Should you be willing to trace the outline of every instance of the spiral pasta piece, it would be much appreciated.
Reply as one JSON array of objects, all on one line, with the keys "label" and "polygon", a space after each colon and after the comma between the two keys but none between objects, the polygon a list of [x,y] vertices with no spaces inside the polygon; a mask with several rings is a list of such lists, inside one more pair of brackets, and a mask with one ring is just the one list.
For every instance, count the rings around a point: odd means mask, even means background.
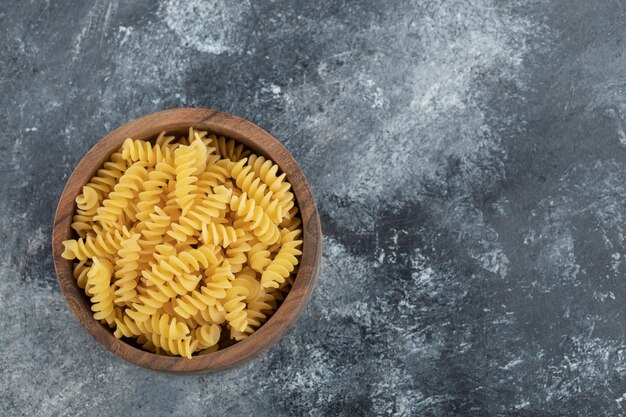
[{"label": "spiral pasta piece", "polygon": [[169,148],[173,151],[177,146],[177,144],[173,143],[175,141],[176,137],[172,135],[168,136],[166,135],[166,131],[162,131],[158,136],[155,141],[156,146],[161,146],[162,148],[167,146]]},{"label": "spiral pasta piece", "polygon": [[142,271],[148,265],[156,249],[156,246],[160,244],[170,225],[171,219],[161,207],[155,206],[155,212],[149,215],[150,220],[143,222],[144,226],[143,230],[141,230],[141,238],[138,242],[141,248],[141,261],[140,266]]},{"label": "spiral pasta piece", "polygon": [[189,317],[188,321],[190,321],[198,326],[209,324],[217,324],[219,325],[225,323],[225,316],[226,312],[222,306],[220,301],[217,301],[215,305],[209,307],[205,310],[201,310],[196,314]]},{"label": "spiral pasta piece", "polygon": [[207,165],[204,171],[199,176],[197,185],[201,194],[206,195],[211,195],[211,188],[219,186],[225,183],[229,177],[229,169],[230,165],[228,160],[221,160],[218,155],[209,155],[207,161]]},{"label": "spiral pasta piece", "polygon": [[[245,262],[247,261],[247,253],[252,248],[248,242],[252,240],[252,236],[244,232],[240,229],[236,229],[238,234],[238,239],[226,248],[226,259],[231,266],[232,273],[237,273],[241,271]],[[223,246],[225,247],[225,242]]]},{"label": "spiral pasta piece", "polygon": [[176,277],[180,277],[185,273],[190,273],[199,270],[201,266],[206,269],[211,265],[216,265],[218,261],[215,252],[215,247],[211,245],[202,245],[200,248],[182,252],[177,255],[169,255],[168,259],[163,259],[157,264],[152,267],[151,271],[144,271],[143,276],[154,285],[158,285],[170,282]]},{"label": "spiral pasta piece", "polygon": [[138,326],[132,318],[126,315],[122,314],[120,317],[116,317],[115,320],[116,330],[115,328],[114,334],[117,338],[126,337],[128,338],[140,336],[144,334],[144,330]]},{"label": "spiral pasta piece", "polygon": [[[205,284],[213,291],[212,295],[218,299],[221,299],[225,297],[225,291],[222,289],[227,289],[232,286],[230,283],[235,277],[232,271],[231,266],[225,258],[219,266],[218,266],[207,269],[206,274]],[[211,283],[215,283],[215,286],[210,286]]]},{"label": "spiral pasta piece", "polygon": [[234,195],[231,200],[230,207],[234,212],[246,222],[249,222],[249,227],[260,241],[266,244],[270,245],[278,241],[280,237],[280,233],[278,228],[260,206],[256,205],[255,201],[247,198],[245,191],[240,197]]},{"label": "spiral pasta piece", "polygon": [[251,334],[267,320],[268,316],[275,308],[274,298],[272,295],[263,293],[257,300],[247,302],[246,311],[248,323],[245,329],[241,330],[230,327],[230,338],[237,341],[240,341],[246,338]]},{"label": "spiral pasta piece", "polygon": [[168,301],[176,295],[176,293],[163,286],[154,286],[158,289],[146,289],[146,295],[140,295],[138,302],[132,304],[132,309],[127,309],[126,314],[133,319],[135,323],[141,323],[147,320],[151,315],[156,314],[158,310],[162,308]]},{"label": "spiral pasta piece", "polygon": [[[179,218],[177,223],[173,223],[168,235],[179,242],[186,242],[190,237],[194,237],[202,234],[204,243],[217,244],[222,241],[230,242],[236,240],[236,234],[229,229],[224,230],[223,226],[214,232],[210,225],[218,219],[227,208],[232,192],[223,186],[215,187],[215,193],[200,202],[192,207],[187,214]],[[212,237],[215,239],[207,239],[207,235]],[[212,230],[214,234],[209,234]]]},{"label": "spiral pasta piece", "polygon": [[83,260],[96,257],[111,257],[116,254],[119,249],[123,239],[130,237],[129,231],[124,227],[121,232],[116,230],[113,234],[109,232],[95,235],[96,237],[88,236],[84,239],[80,238],[76,240],[68,240],[61,242],[64,246],[64,252],[60,255],[65,259],[72,260],[74,259]]},{"label": "spiral pasta piece", "polygon": [[210,135],[209,138],[210,139],[209,146],[214,147],[217,153],[222,157],[236,162],[241,158],[249,154],[249,151],[244,149],[243,145],[237,145],[233,139],[229,140],[222,136],[218,137],[214,135]]},{"label": "spiral pasta piece", "polygon": [[216,268],[214,273],[208,278],[200,289],[196,290],[177,299],[174,309],[177,314],[184,318],[187,318],[207,309],[208,307],[217,305],[217,301],[225,298],[228,290],[232,287],[231,281],[234,277],[227,262],[221,266]]},{"label": "spiral pasta piece", "polygon": [[270,263],[271,263],[270,252],[265,244],[258,242],[251,247],[247,255],[249,264],[253,270],[259,273],[263,273]]},{"label": "spiral pasta piece", "polygon": [[185,337],[191,332],[185,324],[166,314],[154,314],[147,320],[137,325],[146,335],[150,336],[150,340],[154,346],[162,349],[168,353],[191,358],[193,351],[197,349],[197,341],[192,341],[190,337]]},{"label": "spiral pasta piece", "polygon": [[71,226],[78,234],[82,238],[86,237],[86,233],[93,228],[93,218],[97,213],[97,209],[100,203],[100,196],[98,191],[91,186],[86,185],[82,189],[82,193],[77,196],[75,200],[77,206],[76,213],[73,217],[73,222]]},{"label": "spiral pasta piece", "polygon": [[153,255],[154,260],[158,263],[168,260],[172,255],[176,255],[177,251],[174,246],[169,243],[164,242],[155,246],[155,252]]},{"label": "spiral pasta piece", "polygon": [[157,313],[153,315],[147,320],[141,323],[137,323],[137,326],[146,333],[156,334],[156,335],[171,339],[181,339],[189,334],[190,332],[189,328],[183,323],[172,317],[167,314],[162,315]]},{"label": "spiral pasta piece", "polygon": [[268,266],[262,275],[261,282],[261,286],[268,287],[278,288],[280,284],[284,283],[286,278],[290,275],[298,261],[297,257],[303,253],[297,248],[302,244],[302,240],[294,240],[300,234],[300,230],[296,230],[283,236],[283,243],[278,253]]},{"label": "spiral pasta piece", "polygon": [[198,344],[198,349],[207,349],[217,345],[220,338],[221,332],[221,327],[215,324],[207,325],[209,324],[201,326],[194,331],[192,335],[192,340],[197,340]]},{"label": "spiral pasta piece", "polygon": [[97,171],[97,173],[86,186],[95,189],[98,193],[98,199],[100,203],[112,190],[128,167],[127,163],[122,156],[122,152],[116,152],[111,156],[111,160],[104,163],[102,168]]},{"label": "spiral pasta piece", "polygon": [[248,325],[244,331],[240,331],[235,329],[231,327],[229,327],[230,333],[229,332],[230,338],[231,340],[240,341],[241,341],[248,337],[249,335],[250,334],[254,332],[253,328],[249,326]]},{"label": "spiral pasta piece", "polygon": [[248,335],[252,333],[265,322],[268,316],[274,310],[273,306],[269,302],[274,302],[274,297],[266,292],[266,289],[262,287],[257,279],[254,271],[246,267],[239,275],[233,283],[235,285],[246,287],[247,293],[245,301],[246,305],[245,311],[247,316],[247,325],[244,329],[231,327],[230,330],[230,338],[237,341],[245,339]]},{"label": "spiral pasta piece", "polygon": [[143,189],[138,195],[137,210],[136,219],[143,222],[149,219],[150,215],[154,212],[156,207],[160,207],[164,202],[162,197],[166,190],[169,182],[175,179],[175,170],[173,166],[164,162],[156,163],[155,169],[148,173],[148,178],[143,184]]},{"label": "spiral pasta piece", "polygon": [[91,296],[91,300],[92,304],[91,309],[94,313],[95,320],[104,320],[109,324],[113,324],[115,319],[114,302],[114,294],[110,284],[113,271],[113,267],[107,259],[95,257],[92,266],[87,274],[86,293]]},{"label": "spiral pasta piece", "polygon": [[140,257],[141,248],[138,242],[140,234],[133,234],[132,236],[121,241],[120,248],[117,253],[118,257],[115,263],[115,276],[116,280],[114,286],[115,304],[120,305],[135,299],[137,293],[135,289],[137,287],[138,271],[138,261]]},{"label": "spiral pasta piece", "polygon": [[155,166],[157,163],[165,161],[169,163],[173,163],[173,156],[170,148],[157,145],[153,145],[149,142],[141,140],[134,140],[129,138],[124,141],[122,148],[122,157],[130,164],[137,162],[142,162],[149,166]]},{"label": "spiral pasta piece", "polygon": [[[207,131],[201,131],[197,130],[192,127],[190,127],[188,131],[187,142],[189,145],[195,141],[200,141],[207,149],[208,156],[207,161],[211,160],[210,155],[215,152],[215,148],[210,145],[210,139],[206,137],[208,133]],[[199,170],[203,169],[198,164]]]},{"label": "spiral pasta piece", "polygon": [[246,164],[247,160],[245,158],[236,163],[232,163],[230,167],[231,178],[235,179],[236,185],[261,207],[274,223],[279,223],[283,220],[282,207],[278,198],[273,198],[273,192],[269,190],[268,185],[264,183],[256,175],[252,166]]},{"label": "spiral pasta piece", "polygon": [[91,216],[79,214],[75,214],[73,217],[73,221],[70,227],[77,233],[80,238],[85,238],[90,231],[93,230],[94,225],[93,222],[93,217]]},{"label": "spiral pasta piece", "polygon": [[198,290],[196,290],[184,295],[180,298],[175,300],[173,304],[173,311],[180,317],[187,319],[198,314],[199,313],[206,310],[210,307],[216,305],[217,299],[210,295],[210,291],[205,285]]},{"label": "spiral pasta piece", "polygon": [[167,235],[168,235],[172,238],[178,242],[186,242],[189,238],[199,234],[199,230],[201,230],[202,226],[202,222],[190,218],[186,216],[183,216],[179,218],[177,223],[171,223],[171,229],[167,231]]},{"label": "spiral pasta piece", "polygon": [[273,194],[273,198],[278,199],[282,208],[283,213],[288,212],[291,208],[295,206],[295,200],[293,195],[290,191],[291,185],[286,180],[286,175],[283,173],[277,176],[279,169],[278,165],[267,159],[262,156],[251,155],[248,159],[248,163],[252,168],[255,174],[267,185]]},{"label": "spiral pasta piece", "polygon": [[221,244],[225,248],[233,243],[238,241],[238,237],[243,236],[243,232],[239,233],[231,226],[225,226],[221,224],[210,223],[205,225],[203,222],[201,229],[202,233],[201,235],[202,243],[216,245]]},{"label": "spiral pasta piece", "polygon": [[180,339],[173,339],[153,334],[147,334],[150,343],[141,346],[150,351],[150,345],[154,346],[156,351],[160,349],[171,355],[178,355],[186,358],[191,359],[193,352],[197,349],[198,341],[196,340],[191,340],[191,337],[187,337]]},{"label": "spiral pasta piece", "polygon": [[91,267],[92,263],[91,259],[83,259],[75,264],[73,272],[73,277],[76,279],[78,287],[84,290],[86,286],[88,278],[87,275]]},{"label": "spiral pasta piece", "polygon": [[217,186],[213,188],[213,193],[205,198],[201,203],[192,210],[190,212],[188,216],[191,218],[195,218],[204,223],[209,223],[212,219],[222,217],[223,213],[228,209],[230,200],[232,195],[232,191],[223,186]]},{"label": "spiral pasta piece", "polygon": [[244,331],[248,324],[245,300],[248,293],[246,287],[237,284],[233,281],[234,286],[227,290],[226,296],[227,300],[223,303],[224,308],[226,311],[225,319],[231,327],[239,331]]},{"label": "spiral pasta piece", "polygon": [[148,173],[145,167],[141,163],[137,163],[132,166],[123,174],[106,200],[102,201],[102,206],[97,209],[97,214],[93,219],[102,223],[115,223],[124,210],[138,193],[147,177]]},{"label": "spiral pasta piece", "polygon": [[196,199],[198,187],[195,183],[198,181],[197,175],[204,171],[208,150],[200,141],[195,141],[187,146],[180,146],[175,151],[176,188],[175,188],[176,200],[184,215],[190,209],[193,202]]},{"label": "spiral pasta piece", "polygon": [[254,301],[258,299],[259,297],[265,293],[265,289],[261,285],[258,279],[258,274],[252,269],[248,266],[245,266],[240,272],[236,274],[237,285],[244,286],[247,290],[246,302]]},{"label": "spiral pasta piece", "polygon": [[87,186],[82,187],[82,193],[76,197],[75,201],[77,205],[77,209],[76,213],[79,215],[88,216],[94,217],[97,213],[97,209],[100,203],[99,198],[98,192],[93,187]]}]

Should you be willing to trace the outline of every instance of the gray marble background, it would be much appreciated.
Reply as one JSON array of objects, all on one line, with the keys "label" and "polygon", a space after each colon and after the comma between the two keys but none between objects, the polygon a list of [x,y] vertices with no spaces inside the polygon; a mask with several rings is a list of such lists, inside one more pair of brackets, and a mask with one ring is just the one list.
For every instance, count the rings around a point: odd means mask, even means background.
[{"label": "gray marble background", "polygon": [[[268,415],[467,415],[471,416],[620,415],[626,414],[626,221],[622,213],[626,202],[626,3],[618,1],[320,1],[71,1],[1,1],[0,7],[0,148],[0,414],[37,416]],[[122,123],[153,111],[183,106],[218,108],[252,120],[281,139],[307,173],[322,216],[325,247],[320,277],[312,301],[294,329],[267,354],[241,367],[215,375],[179,377],[151,372],[129,365],[101,348],[72,317],[56,282],[51,260],[50,231],[57,199],[73,167],[97,140]]]}]

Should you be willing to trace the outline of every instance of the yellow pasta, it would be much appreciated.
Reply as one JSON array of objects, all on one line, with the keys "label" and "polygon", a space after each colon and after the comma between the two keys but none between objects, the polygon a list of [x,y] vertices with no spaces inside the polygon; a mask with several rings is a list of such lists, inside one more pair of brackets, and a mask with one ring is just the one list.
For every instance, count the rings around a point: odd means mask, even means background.
[{"label": "yellow pasta", "polygon": [[194,330],[194,336],[198,343],[198,349],[203,349],[203,350],[211,348],[218,344],[221,333],[221,327],[216,324],[206,324],[201,326],[200,326]]},{"label": "yellow pasta", "polygon": [[87,294],[91,296],[92,307],[91,308],[94,313],[95,320],[105,320],[109,324],[113,323],[115,319],[114,302],[114,294],[113,289],[110,284],[113,268],[110,262],[106,259],[102,259],[98,257],[94,257],[92,266],[87,274],[87,284],[85,290]]},{"label": "yellow pasta", "polygon": [[229,326],[238,331],[244,331],[248,324],[245,299],[248,293],[246,288],[244,286],[234,284],[227,292],[226,296],[227,300],[224,304],[224,308],[227,312],[225,318],[229,325]]},{"label": "yellow pasta", "polygon": [[183,216],[190,208],[194,201],[198,196],[198,186],[195,184],[198,180],[198,175],[204,171],[208,151],[205,145],[200,141],[195,141],[187,146],[179,146],[175,151],[175,159],[174,159],[176,174],[175,193],[176,197],[176,201],[182,210]]},{"label": "yellow pasta", "polygon": [[266,158],[254,154],[232,140],[190,128],[187,135],[177,138],[163,132],[152,142],[128,138],[77,195],[72,227],[77,237],[64,242],[63,258],[75,261],[73,276],[91,301],[94,318],[110,328],[116,338],[132,339],[149,352],[186,357],[208,354],[219,349],[221,339],[243,340],[263,325],[278,307],[292,285],[301,252],[301,221],[291,186],[276,164]]},{"label": "yellow pasta", "polygon": [[114,275],[116,279],[114,283],[115,304],[122,305],[135,299],[138,273],[138,261],[140,257],[141,248],[138,242],[140,234],[133,234],[130,238],[123,240],[120,245],[115,263],[115,271]]},{"label": "yellow pasta", "polygon": [[148,173],[142,162],[137,162],[130,167],[120,178],[118,183],[114,187],[113,191],[109,194],[108,198],[103,201],[101,206],[97,210],[97,214],[93,219],[99,222],[103,225],[112,224],[118,222],[121,215],[129,213],[124,211],[138,194],[147,178]]},{"label": "yellow pasta", "polygon": [[241,158],[246,156],[251,153],[243,148],[245,147],[241,144],[237,145],[234,140],[224,138],[223,136],[217,137],[214,135],[210,135],[209,138],[208,146],[214,147],[219,155],[223,158],[233,161],[237,161]]},{"label": "yellow pasta", "polygon": [[276,175],[278,172],[278,166],[271,161],[265,159],[263,156],[251,155],[249,158],[248,163],[252,168],[254,172],[269,188],[273,192],[274,198],[278,199],[283,210],[283,212],[287,212],[295,206],[295,200],[293,194],[289,191],[291,186],[285,179],[285,174]]},{"label": "yellow pasta", "polygon": [[151,143],[140,140],[127,139],[122,146],[122,157],[129,163],[142,162],[150,166],[154,166],[160,162],[165,162],[172,163],[173,159],[172,152],[170,148],[166,146],[153,146]]},{"label": "yellow pasta", "polygon": [[298,262],[297,256],[303,253],[297,248],[302,244],[302,240],[294,240],[300,233],[300,229],[295,231],[286,233],[281,239],[282,245],[274,259],[270,263],[262,273],[261,284],[264,287],[270,287],[277,288],[284,283],[294,269]]},{"label": "yellow pasta", "polygon": [[268,188],[267,184],[262,183],[261,179],[256,176],[252,166],[246,165],[247,159],[243,159],[236,163],[232,164],[231,171],[231,176],[234,178],[236,185],[252,199],[266,212],[273,222],[278,223],[282,222],[282,207],[279,199],[275,198],[272,191]]},{"label": "yellow pasta", "polygon": [[240,218],[245,222],[248,222],[249,229],[253,231],[254,235],[262,242],[269,245],[274,244],[280,237],[280,233],[277,226],[260,206],[256,205],[255,201],[247,198],[247,194],[244,192],[239,196],[233,196],[231,200],[230,208]]}]

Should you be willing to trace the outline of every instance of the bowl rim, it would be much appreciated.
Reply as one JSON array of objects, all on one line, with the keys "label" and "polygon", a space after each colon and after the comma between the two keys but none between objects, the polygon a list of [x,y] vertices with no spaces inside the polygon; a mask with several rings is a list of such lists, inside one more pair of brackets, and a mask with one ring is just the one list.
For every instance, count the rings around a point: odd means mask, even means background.
[{"label": "bowl rim", "polygon": [[[79,162],[67,181],[59,200],[55,214],[52,236],[53,259],[58,282],[71,311],[85,329],[105,348],[119,357],[138,366],[158,371],[181,373],[213,372],[229,368],[254,358],[272,346],[293,326],[309,301],[319,272],[322,249],[322,237],[320,220],[313,195],[303,172],[286,148],[269,133],[250,121],[228,113],[205,108],[178,108],[155,112],[133,120],[117,128],[96,143]],[[72,274],[73,262],[62,258],[62,241],[75,237],[70,227],[76,206],[75,198],[83,187],[126,138],[149,140],[164,130],[170,132],[182,132],[191,126],[230,138],[273,160],[286,175],[299,206],[303,231],[303,252],[294,284],[281,305],[269,320],[249,337],[226,348],[206,355],[195,356],[191,359],[153,354],[114,337],[111,331],[93,318],[88,298],[78,286]]]}]

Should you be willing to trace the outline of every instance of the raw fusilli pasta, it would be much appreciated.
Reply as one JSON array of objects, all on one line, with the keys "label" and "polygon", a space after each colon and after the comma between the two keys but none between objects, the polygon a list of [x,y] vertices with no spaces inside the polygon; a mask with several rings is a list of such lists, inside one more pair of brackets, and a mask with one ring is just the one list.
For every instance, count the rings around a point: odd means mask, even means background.
[{"label": "raw fusilli pasta", "polygon": [[159,354],[189,357],[218,351],[222,339],[243,340],[259,328],[278,307],[292,285],[301,252],[301,222],[291,186],[285,176],[271,160],[253,154],[235,141],[189,128],[189,134],[179,138],[163,132],[152,142],[128,138],[76,197],[76,208],[72,225],[77,238],[64,242],[63,258],[75,261],[73,276],[91,301],[94,318],[110,328],[116,337],[130,339],[147,350]]}]

